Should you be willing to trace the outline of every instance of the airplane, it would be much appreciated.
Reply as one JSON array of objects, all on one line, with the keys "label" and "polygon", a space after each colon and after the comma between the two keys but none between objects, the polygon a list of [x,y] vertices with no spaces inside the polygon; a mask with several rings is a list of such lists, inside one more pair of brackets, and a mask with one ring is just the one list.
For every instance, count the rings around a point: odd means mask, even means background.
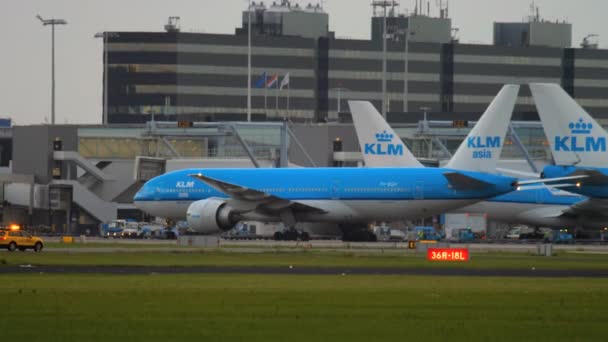
[{"label": "airplane", "polygon": [[577,176],[585,177],[563,188],[566,190],[587,196],[589,199],[582,203],[578,204],[581,210],[606,218],[604,214],[608,208],[608,160],[607,145],[608,133],[571,97],[558,84],[542,83],[531,83],[530,87],[551,149],[555,165],[546,166],[543,170],[542,177],[568,177]]},{"label": "airplane", "polygon": [[[544,185],[525,188],[482,201],[450,211],[454,213],[486,213],[489,219],[506,223],[557,228],[572,227],[583,225],[588,229],[604,228],[605,219],[582,213],[577,210],[576,204],[585,201],[586,197]],[[354,125],[357,134],[365,165],[369,167],[424,167],[412,154],[382,154],[374,153],[375,143],[374,132],[382,131],[398,136],[382,116],[369,102],[355,101],[349,101]],[[451,159],[445,167],[457,169],[467,169],[475,166],[470,164],[470,160],[465,154],[477,153],[477,155],[487,154],[488,150],[493,153],[491,160],[484,163],[484,171],[490,173],[496,173],[496,168],[500,155],[500,150],[494,151],[486,146],[470,151],[461,148]],[[495,134],[492,129],[501,131],[506,128],[496,126],[494,121],[490,127],[477,124],[463,143],[478,146],[476,137],[481,137],[482,142]],[[407,150],[406,145],[401,141],[396,141],[402,150]],[[493,102],[484,115],[492,110]],[[494,144],[494,150],[499,148],[498,144]]]},{"label": "airplane", "polygon": [[[465,206],[515,190],[518,186],[538,183],[538,180],[522,182],[513,177],[483,173],[491,168],[485,165],[492,162],[494,154],[499,154],[513,107],[517,96],[518,86],[508,86],[499,93],[490,110],[478,123],[496,134],[490,137],[473,136],[468,143],[464,143],[458,148],[468,151],[462,153],[464,170],[454,169],[451,164],[446,168],[291,168],[267,169],[190,169],[174,171],[154,178],[146,182],[134,198],[134,204],[143,211],[155,216],[188,221],[190,229],[203,234],[212,234],[231,229],[237,222],[245,220],[271,222],[282,222],[292,232],[297,222],[365,223],[382,220],[405,220],[423,218]],[[376,142],[373,152],[378,153],[412,155],[406,148],[393,143],[400,138],[389,132],[377,132],[375,136]]]}]

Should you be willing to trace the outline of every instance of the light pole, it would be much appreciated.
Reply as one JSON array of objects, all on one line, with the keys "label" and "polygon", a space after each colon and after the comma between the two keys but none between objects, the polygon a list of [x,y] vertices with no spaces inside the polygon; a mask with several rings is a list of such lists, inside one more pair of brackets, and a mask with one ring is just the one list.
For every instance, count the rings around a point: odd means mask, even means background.
[{"label": "light pole", "polygon": [[[427,112],[431,110],[433,108],[425,106],[420,107],[420,110],[423,111],[423,127],[424,131],[428,132],[429,131],[429,127],[427,117]],[[432,148],[433,148],[432,144],[432,140],[431,138],[428,142],[428,156],[427,156],[429,159],[432,158]]]},{"label": "light pole", "polygon": [[247,59],[248,63],[247,76],[247,121],[250,122],[251,120],[251,55],[252,49],[251,44],[252,46],[251,21],[252,18],[251,13],[252,9],[251,4],[251,0],[248,0],[248,54]]},{"label": "light pole", "polygon": [[108,38],[115,38],[119,36],[117,33],[111,32],[99,32],[94,35],[94,38],[103,38],[104,60],[103,88],[103,113],[102,124],[108,124],[108,49]]},{"label": "light pole", "polygon": [[[409,28],[404,28],[401,32],[404,36],[404,43],[405,47],[404,48],[405,52],[404,61],[404,82],[403,103],[403,112],[408,112],[408,95],[409,90],[408,86],[409,80],[409,36],[415,34],[415,31],[411,31]],[[408,24],[409,26],[409,21]]]},{"label": "light pole", "polygon": [[52,73],[51,98],[51,124],[54,125],[55,123],[55,51],[55,25],[67,25],[67,21],[62,19],[43,19],[39,14],[35,17],[40,20],[43,26],[51,25],[52,39],[51,64]]},{"label": "light pole", "polygon": [[328,90],[336,90],[337,92],[337,113],[339,114],[341,111],[341,91],[348,91],[351,89],[340,87],[336,87],[338,88],[331,88]]},{"label": "light pole", "polygon": [[383,22],[382,27],[383,25],[382,42],[383,46],[382,59],[382,105],[381,103],[382,109],[382,116],[386,119],[387,106],[386,104],[387,96],[386,91],[387,86],[386,82],[387,62],[387,31],[386,27],[387,23],[387,18],[386,7],[384,7],[383,16]]}]

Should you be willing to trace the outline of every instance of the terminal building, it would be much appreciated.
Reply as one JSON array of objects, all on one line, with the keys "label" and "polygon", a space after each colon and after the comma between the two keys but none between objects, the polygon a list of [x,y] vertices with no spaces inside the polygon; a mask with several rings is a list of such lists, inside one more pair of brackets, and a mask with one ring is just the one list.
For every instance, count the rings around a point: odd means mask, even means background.
[{"label": "terminal building", "polygon": [[[571,23],[544,21],[536,14],[523,23],[495,23],[493,45],[460,43],[446,7],[439,9],[439,17],[433,17],[430,12],[418,9],[406,15],[397,14],[393,2],[379,1],[386,6],[375,10],[371,22],[371,40],[341,39],[328,30],[328,16],[319,5],[293,6],[287,1],[270,5],[254,2],[249,10],[244,10],[242,25],[232,34],[183,33],[175,21],[167,25],[165,32],[108,32],[106,49],[108,54],[108,123],[144,123],[154,116],[159,120],[177,121],[181,119],[206,121],[247,120],[247,93],[248,17],[252,17],[252,119],[258,121],[287,120],[305,122],[324,122],[338,119],[338,112],[348,112],[347,99],[371,100],[380,111],[383,107],[383,23],[386,14],[387,33],[385,110],[391,122],[411,122],[411,113],[424,109],[434,113],[479,116],[504,83],[551,82],[560,84],[595,116],[605,117],[608,103],[604,96],[608,91],[608,51],[585,47],[573,48]],[[515,111],[515,119],[537,120],[529,89],[523,87]],[[281,89],[280,84],[288,73],[290,81]]]}]

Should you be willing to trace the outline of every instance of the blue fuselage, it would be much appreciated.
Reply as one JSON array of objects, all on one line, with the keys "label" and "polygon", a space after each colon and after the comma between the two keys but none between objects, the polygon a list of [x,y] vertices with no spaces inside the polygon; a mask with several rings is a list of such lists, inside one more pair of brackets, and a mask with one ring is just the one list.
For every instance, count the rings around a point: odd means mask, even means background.
[{"label": "blue fuselage", "polygon": [[[259,169],[187,169],[171,172],[157,177],[147,182],[133,199],[137,201],[154,201],[197,200],[213,197],[227,197],[227,195],[190,176],[199,173],[214,179],[267,193],[287,200],[330,199],[359,200],[369,199],[390,200],[399,200],[434,199],[439,200],[462,199],[482,199],[513,191],[515,178],[471,172],[458,171],[435,168],[406,169],[400,168],[381,168],[375,169],[359,168],[261,168]],[[444,172],[457,172],[494,185],[476,190],[454,190],[444,176]]]},{"label": "blue fuselage", "polygon": [[[479,173],[436,168],[376,168],[268,168],[266,169],[188,169],[170,172],[148,181],[134,197],[135,204],[150,214],[163,217],[172,216],[177,219],[184,217],[189,203],[213,197],[228,198],[228,195],[191,176],[199,173],[213,179],[266,193],[285,200],[301,202],[317,207],[321,206],[334,208],[338,205],[347,204],[352,211],[342,217],[356,217],[362,220],[369,216],[369,212],[378,212],[378,217],[391,210],[407,205],[411,212],[404,211],[393,217],[409,216],[422,203],[426,203],[417,213],[416,217],[435,214],[512,191],[516,182],[515,178]],[[447,172],[455,172],[490,185],[481,187],[472,187],[468,190],[456,190],[443,173]],[[175,210],[168,212],[168,207],[175,207]],[[371,219],[378,219],[374,214]]]},{"label": "blue fuselage", "polygon": [[[285,199],[333,209],[337,203],[348,207],[347,213],[334,216],[334,222],[347,218],[365,220],[383,220],[424,217],[458,209],[462,212],[486,212],[489,218],[501,221],[547,226],[560,226],[571,225],[575,222],[556,217],[563,211],[586,197],[552,189],[538,188],[511,192],[514,178],[467,172],[461,173],[496,185],[480,190],[454,190],[442,173],[454,171],[435,168],[414,169],[394,168],[327,168],[301,169],[292,168],[288,169],[188,169],[170,172],[148,181],[135,196],[134,201],[138,207],[152,215],[180,220],[184,219],[189,205],[193,202],[210,198],[228,198],[228,195],[191,176],[200,173],[208,177],[270,194]],[[552,216],[547,220],[543,215]]]}]

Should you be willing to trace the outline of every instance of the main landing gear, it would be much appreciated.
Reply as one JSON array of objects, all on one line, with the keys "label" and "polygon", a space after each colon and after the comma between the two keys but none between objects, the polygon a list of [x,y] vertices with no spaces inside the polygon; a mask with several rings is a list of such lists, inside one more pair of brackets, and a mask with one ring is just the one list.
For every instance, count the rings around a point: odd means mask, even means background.
[{"label": "main landing gear", "polygon": [[310,235],[306,232],[299,230],[295,229],[296,221],[293,211],[289,208],[284,208],[279,214],[282,222],[287,228],[282,231],[279,231],[274,234],[274,240],[281,241],[310,241]]},{"label": "main landing gear", "polygon": [[275,232],[274,236],[274,240],[281,241],[309,241],[310,239],[310,235],[306,232],[298,230],[294,228],[290,228],[285,230]]}]

